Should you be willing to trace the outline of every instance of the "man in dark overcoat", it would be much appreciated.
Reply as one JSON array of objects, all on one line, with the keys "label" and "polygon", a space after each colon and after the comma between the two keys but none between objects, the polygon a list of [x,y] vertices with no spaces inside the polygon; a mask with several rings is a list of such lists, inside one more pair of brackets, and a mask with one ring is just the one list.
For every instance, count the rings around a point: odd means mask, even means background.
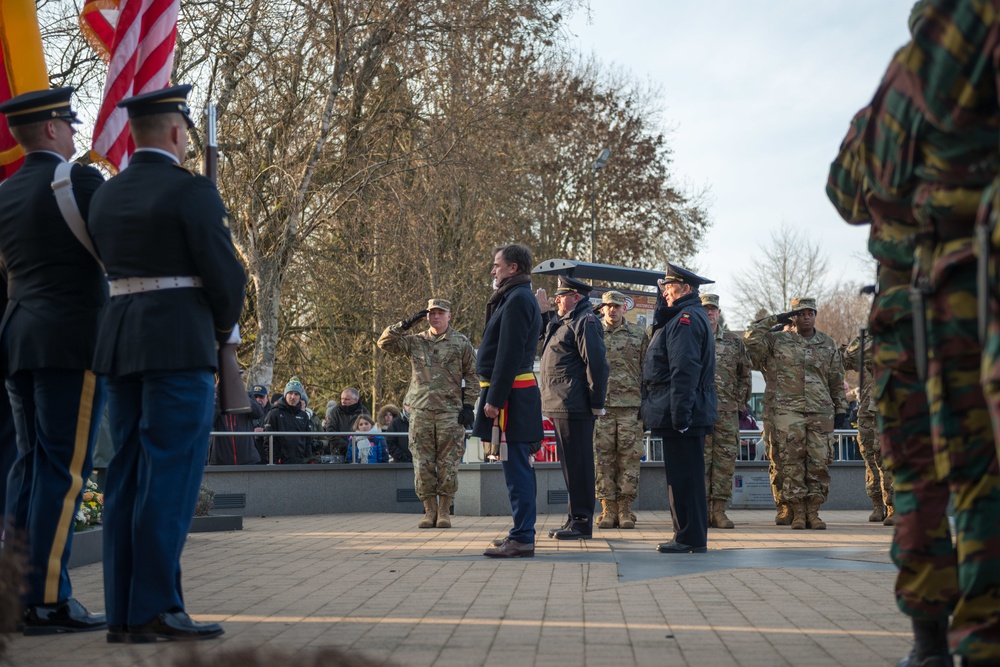
[{"label": "man in dark overcoat", "polygon": [[712,432],[717,419],[717,397],[715,387],[715,340],[698,292],[699,285],[714,282],[669,263],[664,279],[658,281],[666,306],[658,309],[654,317],[653,332],[644,362],[642,397],[640,416],[653,437],[662,439],[669,500],[674,532],[672,540],[657,546],[660,553],[704,553],[707,549],[708,514],[707,510],[704,467],[704,437]]},{"label": "man in dark overcoat", "polygon": [[533,372],[535,350],[542,325],[541,314],[531,288],[532,255],[527,246],[512,244],[495,249],[492,272],[495,290],[487,303],[486,323],[477,356],[476,368],[481,388],[472,434],[489,443],[495,431],[506,439],[501,451],[501,462],[508,491],[514,524],[507,537],[484,551],[485,556],[495,558],[530,557],[534,556],[536,508],[536,489],[530,455],[538,449],[543,438],[540,394]]}]

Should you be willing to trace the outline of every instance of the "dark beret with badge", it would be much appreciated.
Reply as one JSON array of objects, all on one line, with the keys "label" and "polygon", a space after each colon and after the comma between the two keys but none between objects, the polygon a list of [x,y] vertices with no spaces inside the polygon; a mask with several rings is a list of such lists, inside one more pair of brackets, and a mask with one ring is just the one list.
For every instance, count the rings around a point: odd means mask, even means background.
[{"label": "dark beret with badge", "polygon": [[184,84],[138,95],[121,100],[116,106],[126,109],[130,119],[146,116],[169,113],[178,113],[183,116],[189,129],[195,128],[195,124],[190,116],[190,112],[187,102],[187,96],[192,89],[192,85]]},{"label": "dark beret with badge", "polygon": [[70,100],[74,87],[62,87],[54,89],[26,92],[0,104],[0,113],[5,114],[9,128],[54,119],[61,119],[70,123],[77,124],[81,122],[71,107]]}]

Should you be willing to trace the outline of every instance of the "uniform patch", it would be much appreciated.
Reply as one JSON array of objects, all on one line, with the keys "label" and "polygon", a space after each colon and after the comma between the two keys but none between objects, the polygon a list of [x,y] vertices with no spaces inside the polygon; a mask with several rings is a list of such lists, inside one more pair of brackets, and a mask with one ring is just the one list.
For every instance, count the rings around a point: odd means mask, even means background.
[{"label": "uniform patch", "polygon": [[223,215],[222,219],[222,223],[224,227],[229,228],[230,226],[230,219],[228,215]]},{"label": "uniform patch", "polygon": [[682,325],[690,325],[690,316],[688,312],[683,312],[680,317],[679,322]]}]

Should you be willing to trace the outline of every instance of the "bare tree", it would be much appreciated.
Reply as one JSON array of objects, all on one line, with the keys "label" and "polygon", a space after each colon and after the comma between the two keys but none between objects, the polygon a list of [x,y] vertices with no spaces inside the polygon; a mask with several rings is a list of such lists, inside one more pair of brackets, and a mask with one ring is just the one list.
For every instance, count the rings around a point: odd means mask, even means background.
[{"label": "bare tree", "polygon": [[829,264],[818,243],[813,244],[799,232],[786,223],[777,231],[771,233],[769,245],[760,244],[758,252],[751,254],[752,262],[734,281],[739,305],[737,309],[743,321],[750,322],[767,314],[773,314],[787,310],[792,297],[811,297],[822,299],[824,292],[824,283]]}]

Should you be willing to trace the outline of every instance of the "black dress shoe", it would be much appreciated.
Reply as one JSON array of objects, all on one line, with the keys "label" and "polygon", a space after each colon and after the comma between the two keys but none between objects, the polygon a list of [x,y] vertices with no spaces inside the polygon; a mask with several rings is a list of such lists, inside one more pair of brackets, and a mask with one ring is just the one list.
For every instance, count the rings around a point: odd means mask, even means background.
[{"label": "black dress shoe", "polygon": [[662,543],[657,546],[657,551],[661,553],[707,553],[707,546],[697,547],[688,545],[674,541],[669,541],[671,542]]},{"label": "black dress shoe", "polygon": [[201,623],[193,621],[183,609],[161,613],[151,622],[138,626],[129,626],[127,633],[127,643],[151,643],[159,640],[174,641],[211,639],[221,635],[225,632],[219,623]]},{"label": "black dress shoe", "polygon": [[591,539],[592,535],[590,532],[584,532],[576,528],[571,527],[558,530],[552,535],[555,539],[560,540],[587,539]]},{"label": "black dress shoe", "polygon": [[33,636],[102,630],[106,627],[106,616],[102,614],[91,614],[76,599],[70,598],[63,602],[51,605],[37,605],[29,607],[24,614],[22,631],[25,636]]},{"label": "black dress shoe", "polygon": [[548,535],[550,538],[554,538],[556,533],[561,530],[565,530],[571,528],[571,522],[568,518],[567,520],[561,527],[551,529],[548,531]]},{"label": "black dress shoe", "polygon": [[107,635],[107,643],[129,643],[129,634],[126,626],[118,625],[109,625]]}]

